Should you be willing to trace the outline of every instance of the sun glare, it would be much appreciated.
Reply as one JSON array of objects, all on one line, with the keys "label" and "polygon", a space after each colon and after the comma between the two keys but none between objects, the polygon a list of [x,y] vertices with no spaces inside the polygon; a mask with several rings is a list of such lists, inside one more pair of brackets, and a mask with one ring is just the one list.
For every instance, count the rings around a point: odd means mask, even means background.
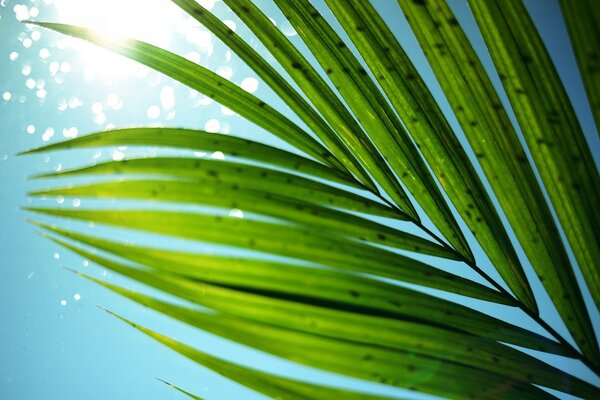
[{"label": "sun glare", "polygon": [[[52,2],[55,8],[57,22],[77,25],[89,28],[104,36],[111,38],[132,38],[144,41],[160,47],[168,47],[172,38],[173,29],[182,18],[182,12],[168,0],[54,0]],[[124,58],[115,55],[90,44],[77,40],[65,38],[61,47],[76,47],[81,56],[89,60],[92,70],[87,72],[96,75],[105,76],[112,76],[122,74],[131,63]]]}]

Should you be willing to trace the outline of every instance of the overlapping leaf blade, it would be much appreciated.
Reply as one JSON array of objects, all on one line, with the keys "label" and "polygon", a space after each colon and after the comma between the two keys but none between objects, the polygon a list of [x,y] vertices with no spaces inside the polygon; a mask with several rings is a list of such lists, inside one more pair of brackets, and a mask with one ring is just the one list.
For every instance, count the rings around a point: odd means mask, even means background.
[{"label": "overlapping leaf blade", "polygon": [[441,270],[405,256],[359,242],[353,242],[336,235],[319,233],[309,229],[247,219],[231,218],[193,213],[146,210],[93,210],[46,208],[32,208],[27,209],[44,214],[92,221],[100,223],[189,239],[242,247],[252,250],[270,253],[309,261],[342,269],[366,273],[432,287],[472,297],[504,304],[512,304],[512,300],[494,290],[475,282]]},{"label": "overlapping leaf blade", "polygon": [[[413,138],[433,170],[442,186],[467,225],[500,274],[518,298],[533,312],[537,313],[537,305],[521,264],[499,217],[473,166],[462,146],[418,72],[392,33],[369,2],[355,0],[348,5],[333,1],[328,1],[329,6],[355,44]],[[469,120],[469,126],[477,125],[478,121]],[[454,76],[460,76],[460,71],[453,70]],[[413,15],[408,19],[414,23]],[[411,0],[402,4],[409,3],[415,5]],[[479,138],[484,143],[486,138]],[[426,31],[433,29],[432,25]]]},{"label": "overlapping leaf blade", "polygon": [[[369,170],[373,177],[392,199],[408,214],[416,220],[420,219],[410,200],[379,152],[346,108],[344,104],[336,95],[306,59],[272,23],[270,19],[255,5],[250,1],[231,1],[225,0],[225,2],[252,31],[256,36],[267,48],[315,106],[344,142]],[[234,42],[221,38],[235,51],[238,46]],[[245,57],[243,52],[237,52],[247,63],[252,64],[252,60]],[[212,25],[206,25],[210,29]]]},{"label": "overlapping leaf blade", "polygon": [[366,277],[335,271],[299,265],[270,262],[258,259],[204,255],[126,245],[43,224],[36,224],[62,236],[103,251],[115,256],[165,272],[220,285],[273,293],[285,293],[300,301],[371,315],[378,315],[396,319],[402,319],[472,334],[497,341],[510,343],[532,349],[568,356],[574,356],[571,350],[554,341],[455,303],[391,284]]},{"label": "overlapping leaf blade", "polygon": [[134,128],[115,129],[99,132],[44,146],[27,151],[20,154],[35,154],[43,152],[94,147],[117,146],[145,146],[165,148],[178,148],[199,151],[219,151],[228,155],[270,165],[305,174],[329,181],[357,187],[356,182],[347,175],[337,170],[296,154],[257,142],[230,135],[225,135],[190,129],[159,127],[140,127]]},{"label": "overlapping leaf blade", "polygon": [[[66,187],[41,190],[29,193],[36,196],[52,196],[56,195],[116,199],[136,199],[163,202],[179,202],[239,209],[282,219],[315,229],[329,231],[352,238],[420,253],[453,259],[456,255],[442,246],[419,237],[351,214],[330,209],[320,205],[282,195],[277,195],[268,190],[243,189],[246,183],[242,177],[235,177],[236,182],[230,183],[200,179],[192,182],[186,182],[166,180],[148,180],[130,179],[122,181],[70,186]],[[292,181],[287,185],[294,185]]]},{"label": "overlapping leaf blade", "polygon": [[230,81],[207,69],[185,58],[147,43],[131,39],[110,39],[102,36],[88,29],[71,25],[52,23],[36,23],[37,25],[79,38],[84,39],[134,60],[166,75],[204,94],[213,99],[294,146],[321,161],[342,170],[346,169],[333,155],[306,132],[276,110],[258,98],[242,89]]},{"label": "overlapping leaf blade", "polygon": [[[327,364],[332,371],[353,375],[357,374],[351,362],[343,362],[336,365],[332,360],[336,358],[334,349],[341,341],[336,341],[255,322],[244,318],[230,316],[225,314],[215,314],[172,304],[83,275],[88,278],[126,297],[143,305],[199,328],[256,348],[293,360],[322,367]],[[598,389],[588,385],[575,378],[564,376],[562,372],[551,367],[545,366],[539,369],[535,369],[533,375],[526,365],[519,365],[517,369],[512,369],[504,367],[488,368],[483,370],[496,370],[501,375],[526,382],[530,380],[534,383],[584,397],[598,395]],[[318,347],[320,351],[306,353],[306,348]],[[485,360],[484,367],[489,367],[491,363]],[[444,354],[434,354],[443,359]],[[420,369],[415,365],[415,370]],[[418,363],[417,359],[412,362]]]},{"label": "overlapping leaf blade", "polygon": [[320,64],[326,71],[330,71],[328,75],[344,99],[392,168],[448,241],[466,258],[471,260],[473,256],[465,239],[433,178],[422,159],[417,148],[379,90],[350,50],[337,34],[319,14],[311,4],[305,1],[276,0],[275,2],[298,32]]},{"label": "overlapping leaf blade", "polygon": [[[563,229],[597,304],[599,299],[599,275],[597,265],[600,254],[600,210],[594,203],[600,196],[600,177],[576,116],[558,75],[539,35],[521,1],[508,0],[500,2],[494,1],[485,2],[473,1],[469,2],[514,111],[528,146]],[[543,277],[543,283],[580,349],[596,366],[600,365],[600,354],[593,329],[573,270],[564,266],[554,273]]]},{"label": "overlapping leaf blade", "polygon": [[[188,323],[191,319],[200,324],[202,328],[257,348],[315,366],[366,379],[385,379],[385,383],[402,387],[409,386],[404,380],[424,371],[439,375],[437,381],[451,397],[461,398],[488,385],[498,385],[527,397],[532,388],[526,383],[531,375],[553,386],[565,380],[560,387],[569,390],[582,390],[586,395],[594,393],[595,389],[578,380],[574,380],[528,356],[492,341],[412,323],[349,313],[292,302],[186,280],[160,273],[138,270],[62,243],[69,248],[109,269],[187,300],[243,318],[228,324],[226,317],[211,318],[195,313],[186,313],[184,309],[174,310],[180,317],[182,312]],[[443,376],[470,373],[470,386],[457,388]],[[366,352],[370,356],[366,359],[369,369],[357,365],[351,361]],[[421,391],[443,394],[436,388],[429,385]],[[245,317],[262,323],[245,322]],[[473,364],[476,370],[464,366]],[[306,353],[306,348],[314,350]],[[498,373],[509,375],[502,377]]]},{"label": "overlapping leaf blade", "polygon": [[338,136],[319,114],[271,65],[268,61],[263,58],[248,44],[224,23],[198,3],[193,0],[173,0],[173,2],[205,26],[245,61],[270,88],[274,90],[323,142],[337,158],[345,165],[347,169],[355,174],[357,178],[373,191],[377,191],[364,167],[357,158],[360,153],[350,151],[344,143],[344,137]]},{"label": "overlapping leaf blade", "polygon": [[[92,166],[38,175],[33,178],[65,177],[87,175],[105,177],[114,174],[120,177],[138,178],[142,176],[146,178],[173,178],[176,184],[189,183],[193,190],[211,190],[200,186],[205,183],[226,186],[231,190],[240,192],[246,190],[256,193],[263,193],[265,197],[280,198],[287,197],[303,203],[310,203],[381,216],[399,219],[407,219],[402,213],[381,203],[329,185],[295,175],[259,166],[222,161],[193,158],[182,158],[159,157],[153,158],[126,159],[121,161],[100,163]],[[180,195],[187,196],[186,192]]]},{"label": "overlapping leaf blade", "polygon": [[388,397],[376,396],[318,385],[289,379],[241,366],[210,355],[167,337],[110,312],[111,314],[166,346],[199,364],[256,391],[267,395],[273,398],[277,398],[293,400],[304,400],[308,398],[318,400],[328,400],[334,398],[341,398],[355,400],[392,400]]}]

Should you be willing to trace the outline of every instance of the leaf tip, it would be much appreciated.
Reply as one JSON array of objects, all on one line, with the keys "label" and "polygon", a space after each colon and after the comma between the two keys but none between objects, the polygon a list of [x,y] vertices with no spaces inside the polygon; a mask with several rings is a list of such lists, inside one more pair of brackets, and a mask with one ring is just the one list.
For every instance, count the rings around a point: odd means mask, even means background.
[{"label": "leaf tip", "polygon": [[162,379],[157,377],[158,378],[154,378],[161,382],[171,387],[175,386],[173,384]]}]

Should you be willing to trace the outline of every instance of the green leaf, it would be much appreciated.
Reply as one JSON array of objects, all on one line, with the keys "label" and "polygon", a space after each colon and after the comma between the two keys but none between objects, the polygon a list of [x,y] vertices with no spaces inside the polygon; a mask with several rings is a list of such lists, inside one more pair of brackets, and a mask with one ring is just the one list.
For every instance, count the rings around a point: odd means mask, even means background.
[{"label": "green leaf", "polygon": [[[34,191],[32,195],[47,195],[94,196],[108,198],[125,197],[145,200],[189,202],[232,208],[239,208],[293,221],[300,224],[320,226],[359,239],[426,254],[455,259],[457,254],[444,247],[421,238],[357,216],[327,208],[320,205],[344,208],[356,211],[384,215],[397,212],[381,204],[321,183],[267,168],[215,160],[176,158],[149,158],[104,163],[89,167],[40,175],[37,177],[71,176],[85,174],[118,175],[119,181]],[[135,176],[146,175],[164,178],[160,180],[122,180],[128,174]],[[178,177],[176,181],[166,181],[167,177]]]},{"label": "green leaf", "polygon": [[[110,176],[114,174],[118,175],[122,178],[126,173],[136,176],[145,175],[164,178],[176,178],[175,183],[185,181],[192,185],[201,183],[220,184],[226,185],[235,191],[250,190],[263,193],[274,198],[283,197],[275,193],[306,202],[398,219],[407,219],[402,213],[383,204],[344,190],[319,182],[288,173],[262,167],[225,161],[210,160],[195,158],[175,158],[161,157],[123,160],[115,162],[108,162],[86,167],[39,175],[34,178],[62,177],[66,176],[93,175]],[[210,190],[210,188],[196,188],[196,190]]]},{"label": "green leaf", "polygon": [[[342,360],[336,363],[331,360],[342,358],[348,343],[342,340],[332,340],[309,334],[296,332],[284,327],[276,327],[229,315],[202,311],[169,303],[80,274],[85,277],[136,302],[196,327],[235,341],[288,359],[340,373],[359,376],[356,371],[352,360]],[[491,372],[526,383],[530,382],[586,398],[598,395],[599,389],[568,375],[533,358],[499,344],[488,343],[484,340],[466,336],[471,350],[462,354],[458,346],[450,349],[446,346],[432,351],[433,344],[428,342],[439,340],[439,335],[428,337],[418,336],[419,326],[414,333],[421,345],[413,344],[422,354],[430,351],[430,355],[441,360],[469,365],[483,371]],[[411,354],[413,348],[409,342],[404,350]],[[307,355],[306,347],[319,349]],[[394,357],[395,352],[387,350],[387,354],[390,358]],[[439,367],[452,369],[444,362]],[[446,337],[443,343],[453,342]],[[484,354],[476,356],[473,354],[480,351]],[[414,358],[413,363],[418,364],[418,357]],[[500,353],[494,353],[493,347],[497,349]],[[384,353],[384,348],[379,348],[380,352]],[[491,362],[487,359],[496,360]]]},{"label": "green leaf", "polygon": [[461,231],[432,176],[407,132],[386,100],[360,63],[339,36],[319,14],[317,10],[307,1],[276,0],[275,2],[302,38],[318,61],[325,70],[331,71],[328,75],[331,80],[387,161],[432,221],[453,247],[467,259],[472,260],[473,256]]},{"label": "green leaf", "polygon": [[[484,2],[470,1],[471,7],[489,50],[538,170],[564,231],[597,304],[600,297],[598,289],[600,281],[597,265],[600,254],[600,210],[594,202],[600,197],[600,176],[564,88],[540,37],[524,6],[520,1],[508,0],[499,3],[495,1]],[[563,265],[556,273],[543,276],[543,284],[580,349],[596,366],[600,366],[600,354],[593,329],[573,270]]]},{"label": "green leaf", "polygon": [[233,136],[188,129],[156,127],[145,127],[141,128],[127,128],[99,132],[56,143],[51,144],[21,153],[22,154],[35,154],[43,152],[94,147],[115,146],[148,146],[181,148],[197,151],[220,151],[228,155],[268,164],[334,182],[360,188],[353,179],[337,170],[296,154],[253,141]]},{"label": "green leaf", "polygon": [[173,2],[202,24],[226,44],[234,52],[252,68],[257,74],[307,125],[323,142],[343,165],[353,173],[367,186],[374,191],[378,191],[355,155],[360,153],[350,151],[344,143],[343,138],[337,136],[335,132],[311,105],[290,85],[288,81],[277,72],[266,59],[265,59],[224,23],[199,4],[193,0],[173,0]]},{"label": "green leaf", "polygon": [[285,378],[241,366],[215,357],[167,337],[126,319],[107,310],[107,312],[173,350],[201,365],[225,377],[233,380],[256,391],[277,399],[296,400],[314,399],[319,400],[327,400],[336,398],[354,400],[391,400],[391,398],[371,395],[327,387]]},{"label": "green leaf", "polygon": [[572,44],[589,101],[597,130],[600,129],[600,56],[599,52],[600,46],[600,12],[593,0],[561,0],[560,4],[564,19],[569,32]]},{"label": "green leaf", "polygon": [[[28,194],[36,196],[51,196],[56,195],[114,199],[119,198],[136,199],[163,202],[180,202],[240,209],[244,212],[249,211],[282,219],[315,229],[321,229],[352,238],[424,254],[447,258],[456,258],[455,254],[442,246],[419,237],[354,215],[326,208],[319,205],[281,195],[274,195],[268,190],[245,189],[245,185],[252,186],[241,177],[234,177],[235,182],[231,184],[206,180],[198,180],[191,182],[183,182],[164,180],[129,180],[63,187],[35,191]],[[271,183],[272,179],[264,182]]]},{"label": "green leaf", "polygon": [[[537,305],[523,269],[495,208],[465,151],[419,73],[392,33],[370,3],[359,0],[350,0],[350,6],[328,0],[328,4],[360,52],[409,132],[459,213],[495,267],[514,294],[532,312],[537,313]],[[436,29],[433,25],[422,28],[423,35],[418,36],[421,43],[430,39]],[[486,130],[485,136],[475,136],[491,148],[496,148],[494,141],[486,142],[486,138],[492,135]],[[450,59],[447,49],[442,49],[444,56],[440,57],[441,69],[445,71],[445,60]],[[423,8],[409,0],[400,2],[408,9]],[[417,26],[423,18],[411,13],[408,21]],[[448,70],[455,81],[461,72],[457,70]],[[433,53],[428,47],[426,52],[431,60]],[[470,119],[468,126],[479,123]],[[504,181],[505,176],[499,176],[498,181]],[[452,54],[458,54],[461,49],[456,49]],[[504,162],[501,167],[509,168]],[[506,196],[513,195],[510,190]]]},{"label": "green leaf", "polygon": [[[305,58],[272,23],[270,19],[255,5],[250,1],[230,1],[223,1],[231,8],[265,46],[300,88],[336,132],[339,137],[369,171],[369,172],[393,201],[400,205],[402,209],[414,219],[418,221],[419,217],[402,187],[382,156],[345,106],[324,80]],[[223,39],[229,46],[251,65],[252,61],[245,57],[243,51],[239,51],[237,44]]]},{"label": "green leaf", "polygon": [[[292,295],[295,300],[370,315],[376,315],[397,319],[405,319],[435,326],[448,328],[536,350],[572,357],[577,355],[554,341],[455,303],[405,288],[363,276],[301,265],[277,263],[256,259],[207,255],[172,251],[121,244],[40,223],[35,224],[68,238],[119,257],[162,271],[193,279],[230,287],[244,288],[248,290],[259,290],[264,293]],[[80,250],[59,239],[49,237],[74,251]]]},{"label": "green leaf", "polygon": [[63,24],[35,22],[34,24],[85,40],[120,54],[168,76],[206,95],[297,148],[325,163],[334,166],[339,169],[345,170],[342,164],[306,132],[273,108],[258,98],[250,94],[233,83],[213,72],[180,56],[147,43],[131,39],[125,39],[119,40],[106,38],[86,28]]},{"label": "green leaf", "polygon": [[448,291],[459,294],[489,301],[512,305],[513,300],[492,289],[456,275],[441,270],[405,256],[359,242],[353,242],[336,235],[319,233],[313,230],[254,220],[179,212],[170,212],[147,210],[75,210],[44,208],[27,208],[28,210],[43,214],[73,218],[179,237],[241,247],[252,250],[301,259],[346,270],[377,275],[398,280]]},{"label": "green leaf", "polygon": [[[514,377],[507,380],[494,373],[484,372],[479,368],[500,370],[505,374],[512,368],[520,369],[521,373],[512,371],[512,375],[531,376],[540,370],[555,371],[539,361],[495,342],[409,322],[391,320],[348,313],[266,297],[181,279],[159,273],[150,273],[132,268],[86,252],[78,252],[91,260],[114,271],[197,304],[223,311],[230,315],[239,316],[263,322],[258,324],[243,319],[234,325],[217,326],[220,321],[203,321],[201,327],[223,336],[297,361],[312,360],[310,365],[366,379],[378,380],[385,379],[384,383],[405,387],[409,386],[400,379],[411,379],[411,373],[438,372],[442,374],[420,391],[429,392],[430,386],[450,384],[444,374],[469,374],[469,385],[462,386],[457,390],[468,393],[477,386],[494,384],[523,387],[530,385],[517,382]],[[191,318],[197,323],[203,320],[201,314]],[[477,369],[469,369],[465,363],[474,362]],[[545,381],[552,383],[557,376],[550,376]],[[558,371],[559,380],[568,378]],[[456,389],[446,387],[447,395]],[[364,361],[368,361],[369,369],[364,370]],[[359,359],[363,359],[363,365],[355,366]],[[588,393],[593,392],[594,388],[590,386]],[[534,368],[531,363],[541,365]]]}]

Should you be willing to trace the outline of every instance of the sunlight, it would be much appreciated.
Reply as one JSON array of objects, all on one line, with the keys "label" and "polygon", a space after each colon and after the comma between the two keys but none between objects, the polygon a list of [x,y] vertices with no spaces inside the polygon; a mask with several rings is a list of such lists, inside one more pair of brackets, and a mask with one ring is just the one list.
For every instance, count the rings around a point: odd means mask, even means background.
[{"label": "sunlight", "polygon": [[[172,38],[173,28],[182,18],[182,12],[169,1],[165,0],[53,0],[53,4],[57,14],[57,22],[72,24],[89,28],[110,38],[135,38],[162,47],[168,47]],[[124,58],[79,40],[66,38],[59,47],[74,47],[80,52],[81,56],[89,60],[90,70],[85,71],[87,76],[99,76],[104,78],[122,74],[132,66],[131,62]]]},{"label": "sunlight", "polygon": [[181,12],[170,1],[162,0],[106,0],[100,1],[92,0],[54,0],[54,5],[58,13],[59,22],[70,23],[85,26],[109,36],[136,38],[163,47],[168,46],[173,31],[172,27],[181,17]]}]

